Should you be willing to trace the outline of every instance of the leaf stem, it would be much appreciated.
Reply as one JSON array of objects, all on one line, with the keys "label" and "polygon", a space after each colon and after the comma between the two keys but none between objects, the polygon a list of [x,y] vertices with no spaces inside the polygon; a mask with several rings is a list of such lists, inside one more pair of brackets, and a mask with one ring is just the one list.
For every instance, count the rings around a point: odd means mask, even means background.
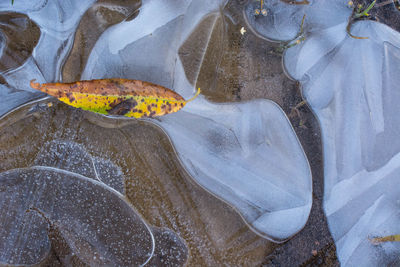
[{"label": "leaf stem", "polygon": [[193,97],[186,101],[186,103],[193,101],[196,97],[197,98],[198,95],[200,94],[201,90],[199,87],[196,93]]}]

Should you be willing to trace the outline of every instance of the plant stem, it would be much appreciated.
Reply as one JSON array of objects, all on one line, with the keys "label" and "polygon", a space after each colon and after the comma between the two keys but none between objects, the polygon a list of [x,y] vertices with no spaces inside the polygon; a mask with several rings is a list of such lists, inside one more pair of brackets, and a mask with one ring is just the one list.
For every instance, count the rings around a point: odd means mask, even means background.
[{"label": "plant stem", "polygon": [[376,0],[374,0],[365,10],[361,12],[357,12],[355,15],[355,18],[359,18],[365,16],[369,16],[368,12],[373,8],[376,2]]}]

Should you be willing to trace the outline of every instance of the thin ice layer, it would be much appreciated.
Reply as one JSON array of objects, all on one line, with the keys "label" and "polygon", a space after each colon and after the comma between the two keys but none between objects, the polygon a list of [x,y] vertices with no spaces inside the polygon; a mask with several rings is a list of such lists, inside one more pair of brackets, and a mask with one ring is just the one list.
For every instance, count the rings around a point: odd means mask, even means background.
[{"label": "thin ice layer", "polygon": [[111,187],[121,193],[124,193],[124,187],[125,179],[120,168],[107,159],[95,157],[89,154],[85,149],[83,145],[71,141],[61,140],[52,140],[51,142],[47,142],[43,145],[41,150],[35,160],[33,165],[39,165],[43,166],[54,167],[76,173],[94,179]]},{"label": "thin ice layer", "polygon": [[309,35],[304,43],[287,50],[284,61],[289,74],[303,82],[303,95],[315,112],[321,123],[324,149],[325,177],[325,197],[324,204],[329,226],[336,243],[339,260],[343,266],[383,266],[400,264],[397,256],[400,244],[392,243],[373,245],[369,239],[379,236],[400,234],[399,186],[400,162],[400,143],[398,137],[400,130],[399,110],[400,92],[398,88],[400,67],[400,34],[385,25],[370,21],[357,22],[352,28],[352,35],[370,38],[363,40],[351,38],[346,33],[347,20],[341,23]]},{"label": "thin ice layer", "polygon": [[[99,179],[107,183],[109,175],[116,181],[120,181],[121,175],[113,170],[120,168],[123,174],[126,199],[133,204],[136,211],[152,226],[159,227],[166,231],[159,241],[157,233],[153,232],[156,244],[154,255],[148,265],[163,263],[175,266],[188,260],[187,266],[217,266],[225,264],[246,266],[260,265],[265,257],[265,253],[272,247],[271,243],[253,233],[233,209],[190,180],[187,172],[183,170],[166,135],[156,125],[133,119],[117,120],[94,113],[81,111],[54,100],[53,106],[49,107],[47,100],[21,107],[0,121],[0,171],[42,164],[77,172],[90,178],[96,179],[95,173],[91,166],[90,158],[95,159]],[[53,232],[49,231],[50,240]]]},{"label": "thin ice layer", "polygon": [[[49,237],[49,229],[57,228],[67,245],[73,250],[74,254],[81,262],[90,265],[111,265],[116,266],[141,265],[148,261],[154,251],[154,239],[148,227],[140,217],[117,191],[113,190],[101,183],[78,174],[52,167],[37,166],[29,168],[11,170],[0,173],[0,208],[1,212],[0,229],[0,263],[29,265],[36,264],[44,260],[48,255],[50,250]],[[68,258],[60,258],[66,265],[72,264]],[[61,247],[59,252],[63,253]]]},{"label": "thin ice layer", "polygon": [[167,116],[161,120],[160,124],[169,135],[183,164],[195,180],[206,189],[229,203],[239,211],[248,223],[258,234],[278,240],[284,240],[300,230],[307,220],[311,206],[310,181],[310,174],[306,160],[296,137],[285,115],[277,105],[270,101],[262,100],[239,104],[219,105],[208,103],[204,99],[202,103],[193,103],[190,110],[181,112],[175,116]]},{"label": "thin ice layer", "polygon": [[281,0],[270,0],[264,2],[263,8],[267,10],[267,16],[259,15],[255,16],[255,10],[260,8],[260,1],[249,1],[244,10],[244,15],[249,26],[252,31],[259,36],[271,40],[286,41],[293,39],[300,32],[303,16],[305,16],[303,27],[304,31],[308,33],[315,32],[334,26],[342,22],[347,20],[352,11],[347,5],[348,1],[344,0],[308,0],[309,4],[299,5],[294,4],[290,5]]},{"label": "thin ice layer", "polygon": [[[180,159],[186,169],[197,182],[209,191],[230,204],[239,212],[251,228],[260,235],[278,241],[285,240],[302,229],[306,222],[311,208],[311,175],[308,164],[302,149],[286,117],[280,108],[272,102],[263,100],[239,104],[221,105],[212,104],[200,97],[185,107],[185,110],[170,116],[166,116],[155,122],[163,128],[170,137]],[[219,17],[218,11],[226,1],[175,1],[185,8],[167,9],[161,18],[155,19],[153,15],[157,8],[161,8],[164,2],[155,0],[144,3],[141,11],[135,22],[128,22],[112,27],[103,34],[93,49],[82,77],[86,79],[117,77],[137,79],[153,82],[173,89],[187,98],[195,92],[193,86],[203,59],[200,55],[205,53],[213,27],[215,19],[210,20],[210,16]],[[188,64],[190,55],[187,48],[181,49],[189,37],[197,35],[201,45],[200,53],[193,53],[197,63]],[[140,27],[134,23],[140,20]],[[191,81],[186,78],[189,72]]]},{"label": "thin ice layer", "polygon": [[[29,81],[34,78],[38,79],[41,82],[52,82],[60,80],[60,72],[61,66],[71,46],[75,31],[82,16],[86,10],[93,4],[94,0],[76,1],[40,1],[21,0],[15,1],[12,6],[9,0],[0,2],[0,11],[17,12],[16,15],[25,14],[40,28],[40,38],[31,55],[22,66],[18,59],[12,64],[13,68],[1,73],[5,82],[1,85],[0,96],[0,116],[20,104],[43,95],[29,87]],[[19,43],[31,42],[31,35],[27,34],[19,37],[22,38]],[[6,26],[13,27],[13,20],[5,21]],[[8,45],[5,39],[0,39],[2,46]],[[0,49],[1,53],[6,53],[8,49]]]}]

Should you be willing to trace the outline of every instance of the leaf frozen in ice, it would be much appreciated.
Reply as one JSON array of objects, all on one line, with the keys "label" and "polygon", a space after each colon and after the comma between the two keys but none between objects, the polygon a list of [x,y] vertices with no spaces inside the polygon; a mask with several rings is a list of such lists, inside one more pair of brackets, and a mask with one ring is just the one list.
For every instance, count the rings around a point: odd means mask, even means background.
[{"label": "leaf frozen in ice", "polygon": [[[212,193],[230,204],[237,210],[252,229],[260,235],[276,241],[283,241],[302,229],[306,222],[310,211],[312,198],[311,175],[308,164],[300,144],[283,111],[272,102],[263,100],[237,104],[219,105],[208,102],[203,97],[189,104],[185,110],[175,114],[163,117],[156,123],[162,127],[171,139],[181,161],[194,180]],[[150,7],[160,1],[152,1],[145,5],[136,20],[152,26],[147,29],[148,35],[142,36],[142,30],[132,25],[117,25],[103,34],[94,48],[83,75],[85,79],[101,78],[119,75],[123,77],[132,77],[143,80],[149,80],[171,88],[183,95],[193,94],[193,86],[190,84],[195,82],[211,35],[220,15],[217,11],[226,1],[191,1],[182,17],[182,11],[176,8],[175,15],[168,14],[170,20],[160,20],[156,26],[152,15],[154,11]],[[192,37],[197,35],[206,37],[201,39],[202,45],[195,49],[188,49],[187,44],[193,43]],[[188,64],[191,54],[194,58],[194,63]],[[183,6],[188,1],[180,1]],[[209,24],[211,28],[203,27]]]},{"label": "leaf frozen in ice", "polygon": [[115,79],[108,79],[84,81],[79,81],[71,83],[45,83],[43,84],[35,83],[33,79],[30,83],[32,88],[39,90],[57,98],[61,101],[74,107],[102,114],[131,117],[135,118],[160,116],[178,111],[184,107],[187,103],[195,99],[200,94],[200,87],[194,96],[188,100],[183,99],[180,95],[169,89],[158,85],[143,81],[113,78]]}]

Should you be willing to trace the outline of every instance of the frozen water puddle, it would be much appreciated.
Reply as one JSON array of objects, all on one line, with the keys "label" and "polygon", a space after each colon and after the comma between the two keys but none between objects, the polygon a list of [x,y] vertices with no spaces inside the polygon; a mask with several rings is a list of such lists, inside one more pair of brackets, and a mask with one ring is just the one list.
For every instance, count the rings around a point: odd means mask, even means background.
[{"label": "frozen water puddle", "polygon": [[[0,121],[0,171],[39,165],[44,165],[75,172],[95,180],[104,182],[125,194],[126,200],[133,204],[135,209],[152,226],[152,232],[155,238],[155,248],[154,255],[149,263],[178,266],[186,263],[190,266],[214,266],[224,264],[256,265],[261,263],[270,246],[267,240],[256,235],[246,226],[240,216],[226,204],[213,196],[192,182],[177,160],[170,142],[163,132],[155,125],[136,120],[117,120],[78,110],[56,102],[50,107],[43,101],[18,108]],[[157,234],[161,231],[159,240]]]},{"label": "frozen water puddle", "polygon": [[[191,253],[198,253],[208,265],[251,253],[265,255],[256,248],[266,245],[248,232],[231,212],[229,207],[215,200],[215,210],[222,211],[216,216],[193,215],[198,221],[179,218],[179,214],[191,214],[187,210],[193,206],[190,201],[169,215],[162,216],[172,208],[148,206],[136,201],[143,193],[146,197],[154,193],[143,189],[164,190],[165,184],[140,184],[150,177],[161,179],[178,175],[164,173],[147,163],[155,160],[135,152],[142,145],[150,153],[146,138],[154,135],[151,140],[163,140],[152,131],[137,130],[155,124],[162,128],[170,138],[181,163],[196,182],[237,210],[249,226],[259,235],[278,242],[286,240],[303,228],[310,212],[312,198],[311,173],[301,146],[283,111],[271,101],[263,100],[234,104],[213,104],[201,97],[182,111],[151,122],[127,122],[123,120],[107,119],[76,111],[57,105],[55,113],[43,103],[31,105],[25,123],[20,122],[5,134],[0,136],[5,148],[2,158],[16,157],[15,162],[2,161],[3,180],[10,180],[10,175],[22,185],[17,189],[33,186],[43,191],[49,186],[50,200],[43,204],[40,199],[20,203],[16,218],[34,218],[39,223],[34,225],[48,244],[52,239],[48,232],[54,230],[71,248],[85,231],[72,238],[70,224],[63,222],[68,212],[55,209],[67,199],[74,203],[93,196],[91,204],[101,211],[94,215],[114,213],[114,209],[104,210],[105,196],[119,200],[117,209],[126,210],[126,216],[119,222],[134,221],[147,229],[140,234],[151,240],[152,232],[120,195],[125,192],[138,211],[153,225],[166,225],[179,234],[197,240],[191,244]],[[38,95],[28,88],[29,80],[34,77],[42,81],[56,81],[60,76],[64,80],[115,77],[146,80],[171,88],[186,97],[192,95],[211,34],[217,21],[221,19],[220,9],[226,1],[153,0],[145,2],[136,18],[112,26],[113,21],[96,20],[96,16],[102,9],[90,2],[73,1],[58,3],[44,0],[41,4],[20,0],[14,10],[28,15],[40,28],[41,36],[34,50],[21,66],[2,73],[7,96],[14,101],[1,101],[2,114]],[[175,240],[176,251],[167,251],[147,244],[132,258],[135,251],[133,241],[130,249],[118,243],[114,254],[103,255],[104,259],[123,262],[127,259],[142,263],[149,259],[152,250],[180,264],[185,262],[187,255],[184,244],[169,229],[159,234],[162,245]],[[103,195],[83,194],[80,199],[71,197],[75,192],[51,190],[55,183],[72,184],[82,192],[82,180],[96,192],[104,191]],[[210,247],[223,241],[233,248],[233,255],[204,255],[210,253],[195,247]],[[77,40],[91,40],[90,33],[80,21],[85,19],[90,26],[102,23],[93,33],[98,42],[82,48]],[[50,248],[46,245],[40,253],[32,253],[32,262],[42,260]],[[197,225],[217,220],[217,226],[205,230]],[[37,172],[45,172],[52,182],[41,183],[30,178],[46,179]],[[209,231],[213,231],[214,240],[198,244]],[[164,197],[176,204],[176,196],[165,192]],[[121,14],[134,14],[138,2],[134,2],[131,9]],[[113,232],[115,240],[126,237],[126,233]],[[98,133],[85,121],[104,128]],[[4,259],[18,261],[18,256],[4,255]],[[133,170],[140,179],[127,180]],[[246,244],[237,249],[236,236]],[[10,88],[18,88],[21,97],[14,95]],[[149,171],[138,168],[139,164],[150,166]],[[75,220],[79,222],[85,218],[71,217],[66,222]],[[100,150],[95,157],[87,151]],[[193,195],[201,196],[209,201],[207,197],[196,191]],[[36,210],[26,214],[33,203]],[[25,142],[23,136],[35,142],[31,144]],[[84,241],[92,244],[98,237]],[[160,161],[171,161],[168,157],[161,157]],[[109,228],[98,236],[107,235]],[[212,213],[202,206],[202,212]],[[189,225],[179,225],[182,219]],[[161,150],[160,146],[154,146],[155,151]],[[102,229],[99,225],[89,229]],[[6,9],[5,4],[0,4],[2,10]],[[14,141],[10,136],[19,135]],[[161,171],[167,164],[160,164]],[[121,154],[131,158],[119,158]],[[43,164],[48,167],[32,167]],[[185,201],[186,193],[180,193]],[[192,232],[184,232],[187,226]],[[40,120],[44,113],[47,119]],[[118,253],[127,250],[130,254]],[[152,261],[161,259],[153,256]],[[103,34],[98,33],[109,27]],[[48,57],[49,53],[58,57]],[[86,261],[83,255],[79,260]],[[89,131],[90,135],[82,134]]]},{"label": "frozen water puddle", "polygon": [[36,165],[53,167],[80,174],[84,176],[92,178],[109,186],[121,193],[124,194],[124,187],[125,179],[121,170],[111,162],[109,160],[91,156],[81,145],[70,141],[65,141],[56,140],[45,144],[33,164]]},{"label": "frozen water puddle", "polygon": [[[309,4],[295,5],[286,4],[286,0],[272,0],[268,1],[264,1],[264,7],[269,15],[265,16],[260,15],[255,16],[254,10],[261,7],[259,1],[249,1],[244,10],[244,15],[251,30],[256,34],[262,38],[279,41],[288,41],[293,39],[299,33],[303,16],[305,15],[304,31],[308,33],[319,34],[318,31],[341,23],[346,22],[352,10],[346,6],[348,1],[337,0],[329,1],[324,0],[320,1],[312,0],[308,0]],[[299,0],[295,0],[295,2],[304,2]]]},{"label": "frozen water puddle", "polygon": [[0,6],[0,19],[4,22],[0,28],[5,36],[0,45],[1,58],[2,64],[0,68],[0,94],[1,98],[0,115],[30,100],[44,95],[30,88],[29,81],[34,77],[43,81],[58,81],[63,74],[65,80],[78,79],[87,57],[98,36],[108,27],[134,15],[140,6],[140,0],[134,0],[129,2],[118,0],[106,0],[96,1],[92,0],[78,1],[53,1],[43,0],[39,1],[21,0],[11,5],[9,1],[1,1]]},{"label": "frozen water puddle", "polygon": [[[311,206],[311,176],[307,160],[297,139],[286,117],[279,107],[270,101],[262,100],[239,104],[216,105],[200,98],[182,111],[154,122],[162,127],[169,136],[184,167],[199,184],[234,207],[254,230],[262,236],[278,241],[283,241],[299,231],[306,223]],[[122,23],[111,28],[102,35],[94,48],[82,77],[88,79],[119,76],[151,81],[176,90],[186,97],[192,93],[206,48],[216,20],[221,15],[217,12],[224,1],[178,1],[180,8],[170,9],[170,4],[163,1],[151,1],[143,8],[135,21]],[[197,39],[196,49],[186,46],[190,39]],[[151,15],[162,10],[164,15],[157,20]],[[187,60],[187,54],[194,56],[192,61]],[[186,77],[192,77],[191,82]]]},{"label": "frozen water puddle", "polygon": [[52,167],[42,166],[36,166],[28,168],[16,169],[0,173],[2,227],[0,232],[1,246],[0,263],[23,265],[45,264],[55,257],[64,265],[74,265],[78,264],[123,266],[134,265],[156,264],[161,260],[163,265],[171,264],[175,266],[183,265],[187,257],[187,248],[180,238],[173,232],[167,229],[150,228],[124,199],[122,195],[101,183],[78,174]]},{"label": "frozen water puddle", "polygon": [[[183,241],[171,230],[160,228],[150,228],[141,218],[123,196],[124,188],[124,178],[121,170],[108,160],[92,156],[77,143],[56,140],[42,145],[37,157],[33,162],[34,166],[7,171],[0,173],[0,194],[2,215],[0,236],[1,244],[0,262],[7,264],[19,264],[30,265],[49,262],[56,256],[65,264],[113,265],[117,266],[154,264],[161,260],[163,264],[183,265],[187,259],[187,249]],[[5,159],[3,166],[7,165]]]},{"label": "frozen water puddle", "polygon": [[[123,196],[124,188],[124,178],[121,170],[108,160],[92,156],[77,143],[56,140],[42,145],[37,157],[33,162],[34,166],[7,171],[0,173],[0,182],[2,205],[2,216],[0,237],[3,241],[1,247],[0,262],[10,264],[23,264],[30,265],[50,261],[55,254],[65,265],[83,263],[91,265],[141,265],[147,262],[154,264],[161,260],[165,264],[183,265],[187,258],[187,249],[183,241],[171,230],[160,228],[150,228],[141,218]],[[4,160],[2,168],[8,165]]]},{"label": "frozen water puddle", "polygon": [[271,102],[261,100],[243,104],[229,105],[202,104],[197,107],[192,107],[191,112],[182,112],[176,116],[170,116],[163,118],[160,124],[170,137],[181,161],[187,170],[198,183],[211,192],[234,206],[254,230],[263,236],[277,240],[284,240],[300,230],[307,220],[311,206],[310,177],[308,166],[293,130],[281,109]]},{"label": "frozen water puddle", "polygon": [[[0,244],[0,262],[7,264],[17,264],[32,265],[44,261],[52,252],[59,255],[61,261],[68,265],[77,260],[90,265],[141,265],[147,262],[154,252],[154,238],[149,228],[144,222],[125,201],[122,196],[109,188],[98,182],[78,174],[52,167],[38,166],[24,169],[18,169],[2,172],[0,176],[1,217]],[[58,231],[58,240],[54,240],[53,231]]]},{"label": "frozen water puddle", "polygon": [[[375,245],[369,240],[375,237],[400,234],[399,191],[399,160],[400,144],[398,137],[400,122],[398,118],[400,95],[398,88],[400,65],[400,34],[385,25],[370,21],[364,21],[353,24],[352,35],[370,38],[365,40],[351,39],[346,33],[347,18],[349,14],[345,1],[315,1],[308,7],[291,7],[292,13],[299,17],[306,13],[305,30],[306,41],[287,50],[284,59],[285,66],[292,77],[301,81],[303,86],[303,95],[320,120],[323,138],[325,173],[325,194],[324,205],[331,232],[336,243],[339,260],[343,266],[399,266],[398,253],[400,249],[400,243],[391,242]],[[289,22],[282,25],[278,23],[261,26],[254,23],[254,31],[266,34],[266,38],[280,38],[288,36],[298,28],[298,22]],[[326,8],[331,10],[332,23],[325,23],[315,14],[322,14]],[[278,21],[282,21],[289,13],[280,14]],[[276,6],[272,11],[278,14],[283,10]]]}]

